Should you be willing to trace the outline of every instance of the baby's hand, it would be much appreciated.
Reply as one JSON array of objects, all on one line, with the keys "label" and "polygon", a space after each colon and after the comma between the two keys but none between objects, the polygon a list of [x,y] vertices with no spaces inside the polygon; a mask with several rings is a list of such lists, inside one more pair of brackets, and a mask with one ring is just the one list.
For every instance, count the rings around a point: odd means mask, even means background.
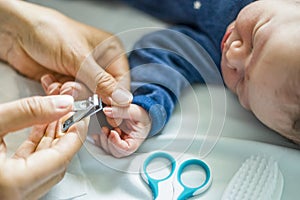
[{"label": "baby's hand", "polygon": [[103,110],[105,114],[110,125],[115,128],[111,130],[107,127],[102,127],[102,133],[93,135],[94,140],[96,144],[100,146],[107,152],[118,158],[127,156],[135,152],[144,141],[150,131],[151,127],[151,121],[149,117],[147,112],[141,107],[132,103],[129,107],[122,108],[120,107],[105,107]]},{"label": "baby's hand", "polygon": [[[102,110],[106,116],[108,123],[114,128],[111,130],[107,127],[102,127],[100,134],[94,134],[92,135],[96,145],[101,147],[107,152],[118,158],[127,156],[135,152],[143,142],[146,138],[151,128],[151,121],[149,117],[147,112],[141,107],[132,103],[129,107],[106,107]],[[44,89],[47,95],[52,95],[65,94],[72,95],[76,99],[82,99],[86,98],[91,95],[90,90],[83,84],[68,80],[60,80],[56,79],[53,75],[47,74],[42,77],[41,82]]]}]

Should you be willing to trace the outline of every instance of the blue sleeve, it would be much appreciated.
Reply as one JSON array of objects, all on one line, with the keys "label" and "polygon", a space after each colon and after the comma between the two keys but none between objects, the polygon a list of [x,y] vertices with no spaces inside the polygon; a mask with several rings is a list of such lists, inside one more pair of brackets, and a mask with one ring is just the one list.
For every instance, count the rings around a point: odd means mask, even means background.
[{"label": "blue sleeve", "polygon": [[[205,46],[212,46],[209,40],[190,29],[186,27],[181,27],[172,29],[166,29],[149,34],[145,36],[135,45],[134,50],[130,53],[129,60],[131,68],[131,80],[132,78],[131,88],[134,96],[133,103],[141,106],[149,113],[152,123],[152,127],[149,136],[152,136],[160,132],[169,119],[174,109],[175,105],[183,90],[195,83],[207,83],[214,84],[223,83],[219,70],[214,63],[212,59],[206,51],[198,42],[204,40]],[[194,38],[197,37],[198,43]]]}]

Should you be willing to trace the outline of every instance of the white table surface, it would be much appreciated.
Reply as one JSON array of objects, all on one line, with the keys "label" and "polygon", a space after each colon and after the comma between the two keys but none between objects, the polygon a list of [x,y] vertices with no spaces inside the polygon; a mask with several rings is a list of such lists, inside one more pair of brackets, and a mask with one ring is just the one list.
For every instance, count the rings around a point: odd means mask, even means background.
[{"label": "white table surface", "polygon": [[[178,104],[174,113],[162,134],[147,140],[135,154],[129,157],[121,159],[115,159],[87,141],[79,152],[74,158],[63,180],[42,199],[152,199],[151,193],[138,174],[141,159],[153,151],[161,150],[186,156],[191,155],[199,157],[206,161],[211,167],[213,175],[213,182],[209,190],[195,198],[206,199],[219,199],[231,178],[245,160],[252,155],[262,155],[274,158],[277,162],[284,178],[284,185],[282,199],[298,199],[300,173],[299,169],[300,163],[300,156],[299,147],[262,125],[253,115],[242,108],[234,95],[220,87],[208,87],[197,85],[184,93]],[[137,11],[120,4],[102,1],[64,0],[35,0],[34,2],[54,8],[75,19],[99,28],[103,28],[120,36],[128,52],[136,39],[146,32],[152,31],[159,27],[165,27],[165,24]],[[35,95],[44,95],[41,86],[37,83],[21,76],[4,63],[0,63],[0,103]],[[30,130],[26,129],[9,135],[6,139],[11,153],[22,142]],[[90,132],[97,131],[101,125],[94,116],[92,120]],[[219,98],[221,104],[216,104],[210,97],[215,95]]]}]

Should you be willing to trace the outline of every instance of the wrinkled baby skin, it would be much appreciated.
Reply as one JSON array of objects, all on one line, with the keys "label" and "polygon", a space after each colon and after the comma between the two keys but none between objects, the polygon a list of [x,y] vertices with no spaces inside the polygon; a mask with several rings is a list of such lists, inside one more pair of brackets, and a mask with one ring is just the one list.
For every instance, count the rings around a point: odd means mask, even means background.
[{"label": "wrinkled baby skin", "polygon": [[299,24],[300,18],[300,2],[292,0],[261,0],[248,5],[239,14],[236,20],[229,25],[222,44],[222,56],[221,67],[225,82],[232,91],[237,94],[240,102],[245,108],[250,110],[256,115],[259,120],[272,129],[297,143],[300,143],[300,60],[299,51],[300,53],[300,28]]}]

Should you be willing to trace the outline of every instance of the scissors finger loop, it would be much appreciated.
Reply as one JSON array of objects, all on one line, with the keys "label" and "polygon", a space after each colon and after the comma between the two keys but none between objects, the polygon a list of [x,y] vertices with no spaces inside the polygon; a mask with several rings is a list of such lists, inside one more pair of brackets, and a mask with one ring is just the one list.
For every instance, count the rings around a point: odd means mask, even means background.
[{"label": "scissors finger loop", "polygon": [[[152,191],[154,196],[154,198],[155,200],[158,195],[158,183],[166,180],[170,178],[173,174],[175,170],[176,166],[176,162],[174,158],[169,154],[162,152],[157,152],[152,154],[144,161],[143,168],[143,173],[142,175],[144,179],[148,184]],[[167,176],[160,179],[153,178],[149,175],[147,171],[147,166],[156,158],[164,158],[170,161],[171,167],[170,173]]]},{"label": "scissors finger loop", "polygon": [[[206,191],[211,184],[212,180],[212,177],[210,168],[204,161],[197,159],[190,159],[185,161],[179,166],[179,167],[177,175],[177,179],[178,181],[184,189],[179,198],[177,199],[185,199],[188,197],[194,196],[204,192],[205,191]],[[197,165],[204,169],[205,175],[205,180],[200,186],[196,187],[189,187],[184,184],[181,178],[183,171],[187,166],[191,166],[189,165]]]}]

